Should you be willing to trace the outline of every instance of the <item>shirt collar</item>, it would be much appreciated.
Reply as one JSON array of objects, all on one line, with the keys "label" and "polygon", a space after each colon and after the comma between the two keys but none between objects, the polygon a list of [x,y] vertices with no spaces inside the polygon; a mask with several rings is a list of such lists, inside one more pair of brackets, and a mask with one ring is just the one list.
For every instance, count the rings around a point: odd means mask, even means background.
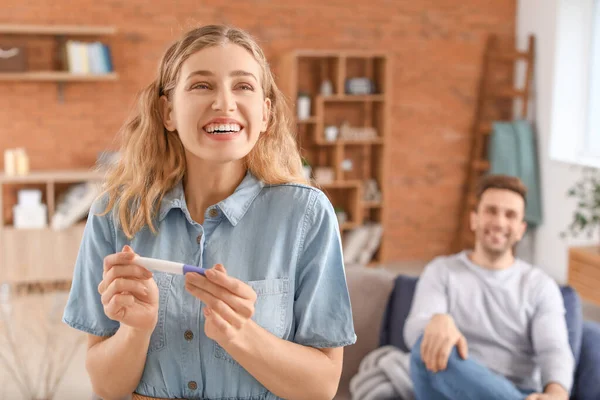
[{"label": "shirt collar", "polygon": [[[235,226],[245,214],[254,200],[264,187],[264,183],[256,178],[249,170],[242,181],[231,195],[217,204],[220,209],[232,225]],[[186,204],[182,181],[179,181],[170,191],[166,193],[162,200],[159,212],[159,221],[163,220],[171,209],[177,208],[181,209],[191,221]]]}]

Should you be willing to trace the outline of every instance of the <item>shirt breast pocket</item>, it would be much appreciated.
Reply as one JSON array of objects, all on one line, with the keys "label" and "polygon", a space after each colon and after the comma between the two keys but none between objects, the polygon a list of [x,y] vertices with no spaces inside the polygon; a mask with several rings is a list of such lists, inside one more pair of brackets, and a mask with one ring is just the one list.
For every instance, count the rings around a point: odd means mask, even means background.
[{"label": "shirt breast pocket", "polygon": [[[269,279],[265,280],[250,281],[246,283],[253,288],[257,295],[254,314],[252,318],[257,324],[277,337],[282,338],[286,332],[287,308],[287,304],[289,292],[289,279]],[[215,357],[230,362],[237,363],[217,342],[214,342],[214,351]]]},{"label": "shirt breast pocket", "polygon": [[171,282],[173,277],[171,274],[159,272],[153,272],[154,278],[158,287],[159,293],[159,301],[158,320],[155,328],[151,336],[148,353],[151,353],[160,350],[166,346],[166,318],[168,302],[170,294]]}]

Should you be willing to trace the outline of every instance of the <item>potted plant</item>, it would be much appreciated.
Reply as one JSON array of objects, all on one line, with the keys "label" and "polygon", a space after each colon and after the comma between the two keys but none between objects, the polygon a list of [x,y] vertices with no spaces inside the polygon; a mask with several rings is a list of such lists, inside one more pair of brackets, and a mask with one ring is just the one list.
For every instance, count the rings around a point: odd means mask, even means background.
[{"label": "potted plant", "polygon": [[[583,235],[592,240],[595,232],[600,232],[600,169],[584,168],[582,177],[567,192],[567,197],[576,199],[576,207],[574,211],[572,220],[565,231],[561,233],[561,237],[571,236],[575,238]],[[594,288],[600,286],[600,247],[597,243],[590,246],[573,246],[569,248],[568,261],[568,283],[587,301],[600,305],[600,292]]]},{"label": "potted plant", "polygon": [[567,197],[576,199],[576,207],[574,211],[572,220],[566,230],[561,233],[561,237],[571,236],[575,238],[585,235],[591,240],[595,232],[600,232],[600,170],[592,168],[585,168],[581,179],[574,184],[567,192]]}]

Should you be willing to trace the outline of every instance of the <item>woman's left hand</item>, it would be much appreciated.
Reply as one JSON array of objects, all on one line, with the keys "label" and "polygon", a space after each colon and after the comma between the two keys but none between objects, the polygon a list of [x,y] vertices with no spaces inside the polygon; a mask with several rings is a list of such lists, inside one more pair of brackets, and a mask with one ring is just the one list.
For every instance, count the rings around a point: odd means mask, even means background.
[{"label": "woman's left hand", "polygon": [[228,276],[225,268],[220,264],[216,264],[214,268],[206,270],[206,276],[194,273],[185,274],[185,288],[192,295],[206,304],[203,311],[206,318],[205,327],[205,332],[208,337],[214,340],[222,346],[234,341],[239,337],[254,313],[254,307],[257,297],[255,291],[247,284],[237,279]]}]

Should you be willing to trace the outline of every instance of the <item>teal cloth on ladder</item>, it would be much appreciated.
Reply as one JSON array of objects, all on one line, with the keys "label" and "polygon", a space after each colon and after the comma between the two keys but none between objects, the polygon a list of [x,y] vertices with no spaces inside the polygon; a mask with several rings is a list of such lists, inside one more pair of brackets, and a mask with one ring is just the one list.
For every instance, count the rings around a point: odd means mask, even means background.
[{"label": "teal cloth on ladder", "polygon": [[542,210],[538,160],[535,134],[529,122],[524,120],[519,120],[511,122],[494,122],[489,143],[488,151],[490,164],[489,174],[502,174],[519,177],[528,188],[525,221],[532,227],[542,224]]}]

